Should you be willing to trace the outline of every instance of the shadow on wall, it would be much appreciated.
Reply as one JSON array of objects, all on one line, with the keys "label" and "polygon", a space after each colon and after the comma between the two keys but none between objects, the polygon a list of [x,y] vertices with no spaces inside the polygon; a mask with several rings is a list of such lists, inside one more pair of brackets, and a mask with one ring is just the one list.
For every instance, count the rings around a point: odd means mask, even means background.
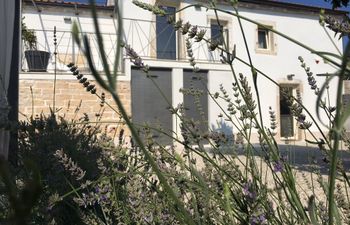
[{"label": "shadow on wall", "polygon": [[231,126],[222,119],[219,121],[217,121],[217,125],[213,124],[211,126],[212,133],[223,134],[224,134],[226,141],[221,143],[223,145],[220,147],[228,147],[233,145],[235,141],[235,136],[233,132],[233,127]]}]

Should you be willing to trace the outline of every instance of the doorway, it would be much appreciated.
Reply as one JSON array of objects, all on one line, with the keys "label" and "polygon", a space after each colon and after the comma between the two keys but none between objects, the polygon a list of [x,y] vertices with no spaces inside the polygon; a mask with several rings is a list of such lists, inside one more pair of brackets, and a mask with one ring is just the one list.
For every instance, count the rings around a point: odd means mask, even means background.
[{"label": "doorway", "polygon": [[297,97],[297,93],[301,90],[298,84],[282,84],[279,90],[279,113],[280,131],[279,131],[281,140],[282,139],[288,139],[297,140],[299,137],[299,130],[297,126],[297,123],[290,108],[290,103],[288,95],[289,96]]}]

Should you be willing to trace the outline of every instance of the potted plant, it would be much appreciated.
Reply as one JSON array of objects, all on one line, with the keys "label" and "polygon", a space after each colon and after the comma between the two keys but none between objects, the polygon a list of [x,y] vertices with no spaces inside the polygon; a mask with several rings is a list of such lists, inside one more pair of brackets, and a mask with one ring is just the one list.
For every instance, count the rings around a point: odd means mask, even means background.
[{"label": "potted plant", "polygon": [[22,38],[26,51],[24,52],[26,60],[27,60],[28,67],[28,71],[31,72],[46,72],[50,55],[50,53],[49,52],[37,50],[37,38],[34,30],[29,30],[23,21],[24,18],[22,18]]}]

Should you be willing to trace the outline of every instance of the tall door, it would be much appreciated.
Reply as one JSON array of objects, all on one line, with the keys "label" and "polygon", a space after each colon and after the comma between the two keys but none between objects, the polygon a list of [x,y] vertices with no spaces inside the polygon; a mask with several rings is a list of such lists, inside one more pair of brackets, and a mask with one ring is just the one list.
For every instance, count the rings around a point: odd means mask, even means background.
[{"label": "tall door", "polygon": [[[176,58],[176,33],[175,29],[173,25],[168,23],[167,18],[168,17],[162,16],[157,16],[156,19],[156,45],[157,51],[156,49],[158,59],[170,59],[175,60]],[[161,8],[165,10],[169,15],[173,15],[175,13],[176,9],[175,7],[170,7],[162,6]]]},{"label": "tall door", "polygon": [[184,99],[185,115],[187,119],[191,119],[195,121],[199,125],[200,133],[206,133],[208,130],[208,94],[207,90],[208,76],[208,71],[201,71],[194,73],[193,70],[183,70],[183,86],[185,90]]},{"label": "tall door", "polygon": [[297,138],[297,133],[296,122],[293,116],[289,106],[288,99],[286,96],[292,96],[296,97],[296,87],[290,86],[283,86],[282,84],[280,91],[279,97],[280,113],[280,134],[281,138]]},{"label": "tall door", "polygon": [[[132,121],[136,124],[147,124],[152,128],[161,129],[169,135],[171,136],[169,137],[153,129],[150,130],[154,140],[163,145],[172,145],[172,115],[169,110],[169,106],[172,105],[172,81],[171,77],[172,71],[169,69],[151,69],[148,76],[141,70],[133,68],[131,72],[131,85],[132,107]],[[144,139],[145,130],[139,127],[140,134]],[[156,83],[167,100],[165,100],[154,83]]]}]

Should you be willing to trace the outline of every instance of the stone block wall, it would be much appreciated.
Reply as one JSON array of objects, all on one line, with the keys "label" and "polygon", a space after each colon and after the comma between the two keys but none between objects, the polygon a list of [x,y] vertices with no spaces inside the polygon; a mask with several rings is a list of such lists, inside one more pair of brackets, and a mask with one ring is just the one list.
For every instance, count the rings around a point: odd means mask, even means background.
[{"label": "stone block wall", "polygon": [[[89,117],[91,122],[97,120],[96,114],[100,114],[103,111],[101,120],[109,130],[117,126],[117,122],[120,122],[119,114],[117,113],[106,104],[102,108],[100,105],[101,101],[97,96],[86,91],[80,83],[76,80],[63,80],[61,79],[56,81],[56,107],[54,108],[59,109],[58,115],[63,116],[69,120],[74,118],[78,119],[83,117],[85,112]],[[19,116],[20,120],[24,120],[32,115],[35,116],[43,113],[48,115],[53,105],[53,89],[54,81],[51,79],[46,80],[40,79],[20,79],[19,86]],[[119,95],[129,115],[131,116],[131,100],[130,81],[118,81],[117,86]],[[96,94],[101,95],[103,91],[105,94],[105,102],[111,105],[116,110],[118,110],[111,96],[99,87],[96,85],[97,89]],[[78,113],[76,111],[77,107],[79,107]],[[95,84],[97,83],[92,81]]]}]

